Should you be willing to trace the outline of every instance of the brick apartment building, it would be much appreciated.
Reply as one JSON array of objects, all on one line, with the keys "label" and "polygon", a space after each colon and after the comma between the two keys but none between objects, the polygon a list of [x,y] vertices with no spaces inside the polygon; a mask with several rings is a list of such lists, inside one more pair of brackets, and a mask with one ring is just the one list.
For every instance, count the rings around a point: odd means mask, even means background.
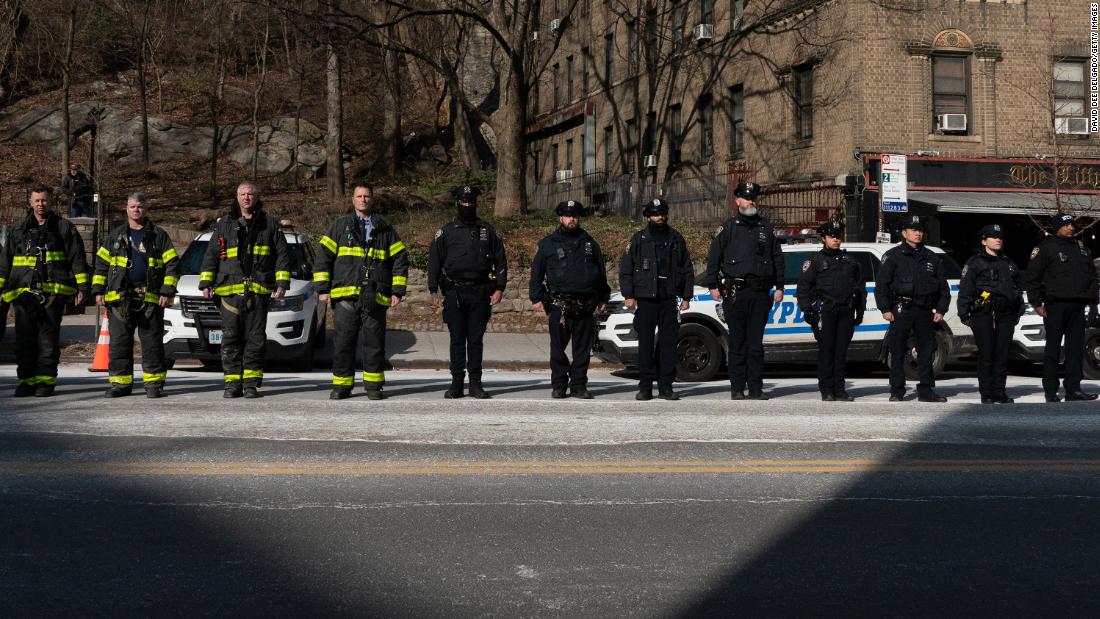
[{"label": "brick apartment building", "polygon": [[684,217],[721,219],[728,212],[729,187],[742,177],[757,181],[769,191],[762,201],[784,228],[796,229],[838,214],[848,219],[850,240],[874,240],[877,231],[890,231],[900,214],[880,212],[879,166],[882,153],[908,156],[909,212],[929,216],[931,241],[966,255],[981,224],[998,221],[1008,227],[1014,255],[1027,252],[1042,233],[1036,223],[1058,207],[1084,214],[1100,209],[1100,136],[1095,131],[1091,68],[1089,3],[1083,0],[914,0],[907,2],[819,0],[543,0],[538,45],[559,43],[531,99],[534,121],[528,126],[529,186],[537,207],[567,196],[629,214],[651,195],[666,195]]}]

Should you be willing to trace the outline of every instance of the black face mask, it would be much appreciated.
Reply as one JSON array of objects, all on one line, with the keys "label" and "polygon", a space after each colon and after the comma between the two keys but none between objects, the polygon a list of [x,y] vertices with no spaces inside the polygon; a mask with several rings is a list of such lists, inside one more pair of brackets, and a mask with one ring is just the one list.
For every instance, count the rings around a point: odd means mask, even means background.
[{"label": "black face mask", "polygon": [[458,216],[463,222],[471,223],[477,220],[477,209],[476,205],[465,206],[461,204],[456,204]]},{"label": "black face mask", "polygon": [[648,222],[647,226],[651,232],[658,233],[662,233],[668,229],[667,219],[660,223],[652,222]]}]

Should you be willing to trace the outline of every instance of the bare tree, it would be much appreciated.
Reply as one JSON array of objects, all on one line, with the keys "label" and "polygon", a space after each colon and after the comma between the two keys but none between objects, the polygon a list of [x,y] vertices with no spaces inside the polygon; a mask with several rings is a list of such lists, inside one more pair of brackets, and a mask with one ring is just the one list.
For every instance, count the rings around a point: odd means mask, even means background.
[{"label": "bare tree", "polygon": [[268,69],[267,63],[269,52],[270,28],[270,21],[264,17],[265,26],[263,38],[255,52],[258,77],[253,90],[252,123],[252,145],[253,149],[252,164],[252,179],[258,178],[259,140],[260,127],[259,120],[260,100],[267,77]]},{"label": "bare tree", "polygon": [[9,0],[0,4],[0,98],[6,98],[12,94],[15,70],[14,66],[20,41],[27,28],[28,19],[25,13],[22,0]]},{"label": "bare tree", "polygon": [[70,101],[73,67],[73,51],[75,38],[77,15],[77,1],[73,0],[67,6],[65,50],[62,65],[63,78],[62,87],[63,95],[62,112],[62,130],[60,147],[62,152],[61,171],[62,175],[67,174],[69,169],[70,161],[71,136]]},{"label": "bare tree", "polygon": [[335,34],[330,31],[330,37],[326,44],[326,100],[327,122],[326,145],[327,156],[326,171],[329,198],[335,201],[344,198],[344,178],[342,148],[343,142],[342,95],[341,74],[341,61]]}]

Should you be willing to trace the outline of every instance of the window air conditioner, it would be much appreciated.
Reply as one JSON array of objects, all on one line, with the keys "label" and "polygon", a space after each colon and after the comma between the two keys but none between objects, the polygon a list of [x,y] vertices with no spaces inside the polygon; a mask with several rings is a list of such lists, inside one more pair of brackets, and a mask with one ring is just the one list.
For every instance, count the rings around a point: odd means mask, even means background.
[{"label": "window air conditioner", "polygon": [[967,129],[967,114],[941,114],[938,117],[939,130],[946,132],[965,132]]},{"label": "window air conditioner", "polygon": [[561,19],[557,18],[551,20],[550,25],[550,30],[556,32],[561,28]]},{"label": "window air conditioner", "polygon": [[556,170],[555,177],[557,182],[567,182],[571,180],[573,176],[573,172],[570,168],[565,170]]},{"label": "window air conditioner", "polygon": [[693,38],[696,43],[698,43],[712,40],[714,36],[714,24],[699,24],[695,26],[693,33]]},{"label": "window air conditioner", "polygon": [[657,168],[657,155],[644,155],[644,168]]},{"label": "window air conditioner", "polygon": [[1086,135],[1090,134],[1089,127],[1089,119],[1086,117],[1061,117],[1055,119],[1055,132],[1059,134]]}]

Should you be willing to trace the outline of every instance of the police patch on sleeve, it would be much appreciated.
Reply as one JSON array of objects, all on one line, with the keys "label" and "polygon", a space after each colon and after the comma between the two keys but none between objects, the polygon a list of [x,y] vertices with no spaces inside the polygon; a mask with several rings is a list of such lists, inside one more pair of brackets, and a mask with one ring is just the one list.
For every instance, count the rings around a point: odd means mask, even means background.
[{"label": "police patch on sleeve", "polygon": [[801,270],[804,272],[808,271],[811,266],[812,261],[808,259],[803,262]]},{"label": "police patch on sleeve", "polygon": [[1029,259],[1033,260],[1034,259],[1038,256],[1040,252],[1040,248],[1038,246],[1033,249],[1033,250],[1030,255]]},{"label": "police patch on sleeve", "polygon": [[715,231],[715,237],[717,237],[721,235],[724,230],[724,226],[719,226]]},{"label": "police patch on sleeve", "polygon": [[436,240],[437,239],[441,237],[443,233],[443,231],[442,229],[438,229],[435,235]]},{"label": "police patch on sleeve", "polygon": [[964,265],[961,272],[960,279],[965,278],[967,273],[969,269],[969,264],[965,264],[967,265]]}]

